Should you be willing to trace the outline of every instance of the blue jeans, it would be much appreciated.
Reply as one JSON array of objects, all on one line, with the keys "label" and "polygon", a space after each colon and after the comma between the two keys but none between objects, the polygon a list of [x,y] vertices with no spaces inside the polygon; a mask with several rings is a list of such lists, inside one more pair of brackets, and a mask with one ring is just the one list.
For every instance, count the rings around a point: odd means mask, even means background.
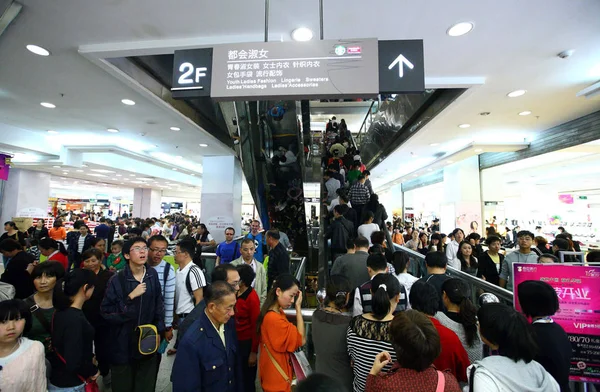
[{"label": "blue jeans", "polygon": [[63,388],[57,387],[49,383],[48,384],[48,391],[52,391],[71,392],[85,392],[85,384],[82,384],[78,386],[73,387],[69,387]]}]

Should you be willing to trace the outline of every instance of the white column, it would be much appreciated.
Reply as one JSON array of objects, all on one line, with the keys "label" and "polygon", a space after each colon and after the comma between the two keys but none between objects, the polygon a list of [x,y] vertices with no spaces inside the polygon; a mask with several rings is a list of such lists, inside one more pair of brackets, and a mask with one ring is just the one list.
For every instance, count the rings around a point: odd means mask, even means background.
[{"label": "white column", "polygon": [[134,188],[133,212],[133,216],[142,218],[143,219],[154,217],[160,217],[161,211],[161,192],[162,191],[148,188]]},{"label": "white column", "polygon": [[240,234],[241,226],[242,184],[243,179],[241,166],[237,158],[233,156],[213,156],[203,158],[203,171],[201,201],[201,214],[200,218],[201,222],[205,224],[217,243],[224,241],[224,231],[226,227],[234,227],[236,236]]},{"label": "white column", "polygon": [[477,222],[478,228],[477,233],[482,234],[483,227],[482,210],[481,192],[479,172],[479,161],[478,156],[474,156],[451,165],[444,168],[444,197],[443,202],[440,207],[441,211],[440,221],[442,232],[447,233],[458,227],[462,229],[467,235],[471,231],[470,226],[473,221]]},{"label": "white column", "polygon": [[2,209],[0,219],[1,227],[0,232],[4,232],[3,223],[12,219],[21,217],[36,218],[46,218],[48,211],[48,200],[50,193],[50,174],[46,173],[22,169],[15,169],[10,169],[8,181],[5,183],[2,201]]}]

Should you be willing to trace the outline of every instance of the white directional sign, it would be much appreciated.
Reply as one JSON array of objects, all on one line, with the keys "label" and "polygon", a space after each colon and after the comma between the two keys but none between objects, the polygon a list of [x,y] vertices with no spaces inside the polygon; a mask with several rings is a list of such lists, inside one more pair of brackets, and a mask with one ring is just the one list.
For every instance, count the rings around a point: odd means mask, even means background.
[{"label": "white directional sign", "polygon": [[416,93],[424,91],[424,73],[423,44],[423,40],[398,40],[396,41],[379,41],[379,83],[380,93]]},{"label": "white directional sign", "polygon": [[404,65],[405,65],[410,69],[414,69],[414,65],[405,57],[401,54],[387,67],[391,70],[397,64],[399,64],[398,69],[399,67],[399,76],[401,79],[404,75]]}]

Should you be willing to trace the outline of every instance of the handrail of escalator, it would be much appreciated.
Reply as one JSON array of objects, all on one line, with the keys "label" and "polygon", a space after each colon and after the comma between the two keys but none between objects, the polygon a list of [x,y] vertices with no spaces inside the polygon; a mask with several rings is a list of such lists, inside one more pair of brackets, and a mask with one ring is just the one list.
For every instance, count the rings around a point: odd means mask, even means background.
[{"label": "handrail of escalator", "polygon": [[[372,100],[371,104],[367,112],[359,130],[358,135],[357,133],[357,137],[358,139],[363,131],[363,127],[364,128],[368,117],[371,112],[372,108],[376,101],[374,100]],[[354,147],[358,149],[358,147],[354,141]],[[367,132],[367,130],[364,131]]]},{"label": "handrail of escalator", "polygon": [[[458,278],[479,288],[488,293],[492,293],[502,300],[513,302],[513,293],[505,289],[481,279],[449,266],[447,268],[447,274],[453,277]],[[412,257],[424,260],[425,256],[422,254],[406,247],[395,245],[394,248],[397,251],[401,251],[407,253],[411,257]]]}]

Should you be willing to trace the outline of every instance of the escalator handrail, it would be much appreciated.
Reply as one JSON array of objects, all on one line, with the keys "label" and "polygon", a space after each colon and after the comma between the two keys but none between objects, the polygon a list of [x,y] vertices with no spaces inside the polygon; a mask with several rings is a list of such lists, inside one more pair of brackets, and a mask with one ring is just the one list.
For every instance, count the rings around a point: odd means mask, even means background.
[{"label": "escalator handrail", "polygon": [[[362,132],[368,117],[371,112],[372,108],[376,101],[374,100],[373,100],[365,116],[358,133],[357,135],[357,139],[359,137]],[[354,147],[358,149],[358,147],[354,141],[353,139]]]},{"label": "escalator handrail", "polygon": [[[447,274],[453,277],[458,278],[477,287],[482,289],[486,292],[496,295],[499,299],[512,302],[514,297],[512,292],[481,279],[449,266],[447,268]],[[394,244],[394,249],[397,251],[401,251],[406,253],[410,256],[424,260],[425,256],[422,254],[406,247]]]}]

